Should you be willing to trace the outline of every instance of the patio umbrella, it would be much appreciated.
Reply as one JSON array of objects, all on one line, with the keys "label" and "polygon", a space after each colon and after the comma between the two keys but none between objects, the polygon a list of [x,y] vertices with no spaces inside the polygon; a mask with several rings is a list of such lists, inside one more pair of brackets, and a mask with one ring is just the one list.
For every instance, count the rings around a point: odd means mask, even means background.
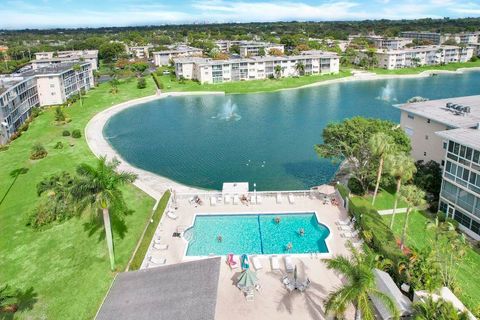
[{"label": "patio umbrella", "polygon": [[322,194],[329,195],[335,193],[335,188],[333,186],[324,184],[324,185],[319,186],[317,187],[317,191]]},{"label": "patio umbrella", "polygon": [[237,279],[237,287],[242,290],[247,291],[251,289],[257,284],[258,279],[255,273],[255,272],[250,269],[245,269],[239,276]]}]

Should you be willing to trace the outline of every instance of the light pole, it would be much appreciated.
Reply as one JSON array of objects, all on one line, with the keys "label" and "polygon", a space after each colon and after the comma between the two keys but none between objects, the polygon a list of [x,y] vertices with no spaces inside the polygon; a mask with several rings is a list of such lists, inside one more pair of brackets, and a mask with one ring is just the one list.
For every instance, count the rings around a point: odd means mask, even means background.
[{"label": "light pole", "polygon": [[253,184],[254,188],[254,196],[256,199],[256,183]]}]

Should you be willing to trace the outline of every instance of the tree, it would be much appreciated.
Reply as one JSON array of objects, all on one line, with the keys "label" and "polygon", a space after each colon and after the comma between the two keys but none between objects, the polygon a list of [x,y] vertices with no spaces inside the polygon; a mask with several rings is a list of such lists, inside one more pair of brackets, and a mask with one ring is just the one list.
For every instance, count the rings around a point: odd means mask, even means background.
[{"label": "tree", "polygon": [[328,269],[332,269],[344,275],[346,280],[345,284],[337,290],[330,293],[329,294],[325,303],[325,313],[332,313],[336,316],[342,316],[345,312],[349,304],[353,302],[356,312],[356,319],[360,318],[366,320],[371,320],[375,319],[375,314],[374,307],[369,297],[373,296],[380,300],[391,313],[394,319],[399,319],[399,313],[395,305],[390,297],[377,289],[373,269],[375,265],[375,257],[369,252],[365,253],[361,253],[352,246],[349,247],[352,253],[351,257],[339,256],[329,259],[324,260]]},{"label": "tree", "polygon": [[99,47],[99,58],[104,60],[104,62],[109,63],[115,61],[123,54],[124,54],[126,49],[124,44],[123,43],[115,42],[106,42]]},{"label": "tree", "polygon": [[265,48],[261,47],[260,49],[259,47],[258,55],[262,57],[266,56],[266,53]]},{"label": "tree", "polygon": [[334,161],[344,161],[349,165],[352,176],[361,184],[363,190],[367,190],[375,178],[376,166],[376,160],[370,151],[368,146],[370,137],[375,133],[382,132],[393,138],[395,149],[400,152],[409,152],[411,147],[409,138],[398,126],[392,122],[385,120],[357,117],[343,120],[341,123],[329,123],[324,129],[322,133],[323,143],[315,145],[315,150],[320,157],[331,159]]},{"label": "tree", "polygon": [[428,297],[425,301],[419,301],[413,304],[414,316],[414,320],[466,320],[471,319],[466,311],[458,312],[452,303],[441,299],[434,300],[432,297]]},{"label": "tree", "polygon": [[431,209],[434,208],[433,212],[436,212],[439,195],[441,189],[442,175],[442,169],[440,165],[436,162],[431,160],[425,163],[421,160],[415,163],[416,169],[416,173],[413,178],[413,183],[427,192],[427,193],[433,201],[432,202]]},{"label": "tree", "polygon": [[379,158],[379,163],[378,167],[376,183],[372,201],[372,205],[374,205],[378,191],[383,170],[384,160],[387,155],[392,151],[393,147],[393,139],[389,136],[384,133],[380,132],[371,136],[369,140],[369,148],[373,155]]},{"label": "tree", "polygon": [[112,233],[110,219],[110,209],[114,208],[113,212],[118,213],[125,209],[125,205],[122,193],[118,187],[135,181],[136,175],[132,173],[123,171],[117,172],[116,171],[120,162],[115,159],[112,161],[108,162],[105,157],[100,157],[97,161],[96,168],[84,163],[78,166],[76,170],[78,177],[74,182],[72,189],[72,195],[75,202],[79,204],[80,208],[84,209],[88,207],[96,214],[101,210],[102,214],[107,244],[110,260],[111,271],[115,270],[115,262]]},{"label": "tree", "polygon": [[240,49],[239,45],[233,44],[235,45],[231,45],[229,51],[231,52],[229,53],[236,54],[240,54]]},{"label": "tree", "polygon": [[56,122],[61,122],[65,121],[66,118],[62,108],[61,106],[57,106],[55,109],[55,113],[54,117]]},{"label": "tree", "polygon": [[72,68],[74,70],[75,74],[75,78],[76,86],[78,93],[80,102],[80,106],[83,108],[82,94],[81,89],[79,85],[79,79],[78,75],[79,73],[82,69],[80,65],[79,64],[75,64]]},{"label": "tree", "polygon": [[117,79],[113,78],[113,79],[109,81],[111,87],[110,92],[111,93],[113,94],[117,94],[118,92],[118,86],[120,82]]},{"label": "tree", "polygon": [[280,78],[282,74],[282,69],[281,65],[278,65],[278,64],[274,66],[274,71],[276,78]]},{"label": "tree", "polygon": [[271,56],[283,56],[284,54],[281,50],[276,48],[273,48],[269,50],[268,53]]},{"label": "tree", "polygon": [[407,208],[404,225],[402,230],[401,243],[401,248],[403,250],[406,237],[408,227],[410,212],[411,214],[412,209],[421,206],[425,204],[425,192],[417,187],[413,185],[409,185],[401,188],[400,191],[400,196],[407,204]]},{"label": "tree", "polygon": [[396,181],[396,191],[394,204],[390,226],[391,229],[393,229],[394,221],[401,187],[403,182],[411,180],[413,176],[416,171],[415,165],[411,157],[410,157],[404,153],[400,153],[398,154],[391,154],[386,157],[386,162],[389,173]]},{"label": "tree", "polygon": [[305,65],[301,62],[297,62],[295,66],[295,68],[299,75],[304,75],[305,71]]},{"label": "tree", "polygon": [[137,87],[138,89],[142,89],[146,88],[146,81],[144,77],[140,77],[139,79],[138,77],[137,83]]}]

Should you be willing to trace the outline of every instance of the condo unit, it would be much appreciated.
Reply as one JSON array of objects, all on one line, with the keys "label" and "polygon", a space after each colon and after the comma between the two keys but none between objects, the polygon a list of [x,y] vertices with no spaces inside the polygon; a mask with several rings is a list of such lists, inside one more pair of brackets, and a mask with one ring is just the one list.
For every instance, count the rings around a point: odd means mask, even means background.
[{"label": "condo unit", "polygon": [[270,50],[275,50],[283,54],[284,52],[284,45],[280,44],[276,44],[259,42],[244,42],[246,43],[241,43],[239,46],[240,52],[240,56],[244,58],[247,57],[260,55],[262,49],[266,56],[270,55]]},{"label": "condo unit", "polygon": [[375,48],[381,49],[396,50],[404,48],[408,44],[412,43],[413,40],[411,38],[393,37],[386,37],[375,35],[366,35],[368,36],[360,35],[354,35],[349,37],[350,41],[356,38],[364,38],[372,42]]},{"label": "condo unit", "polygon": [[60,64],[28,71],[23,73],[0,76],[0,145],[7,143],[12,135],[28,118],[33,108],[44,106],[62,104],[69,98],[81,90],[89,90],[94,84],[92,68],[90,63],[84,62],[78,71],[73,70],[74,63]]},{"label": "condo unit", "polygon": [[180,57],[201,57],[203,54],[203,50],[198,48],[192,47],[185,45],[177,45],[173,46],[170,46],[169,50],[165,50],[156,52],[153,52],[154,64],[157,66],[164,66],[169,65],[172,59]]},{"label": "condo unit", "polygon": [[446,141],[434,133],[441,131],[459,128],[475,128],[480,121],[480,95],[475,96],[469,96],[411,103],[395,106],[401,110],[400,124],[403,129],[410,138],[412,147],[411,156],[416,160],[422,160],[426,162],[431,160],[435,161],[443,166],[445,164],[444,155],[447,145]]},{"label": "condo unit", "polygon": [[153,45],[146,45],[144,46],[126,46],[126,52],[133,57],[139,59],[148,59],[150,56],[149,50],[152,49],[153,49]]},{"label": "condo unit", "polygon": [[98,70],[98,50],[72,50],[70,51],[46,52],[41,52],[35,53],[35,60],[30,61],[31,68],[35,70],[36,69],[47,67],[57,64],[62,64],[72,62],[88,62],[92,65],[92,70]]},{"label": "condo unit", "polygon": [[[284,77],[297,76],[303,73],[308,75],[315,74],[327,74],[339,72],[339,58],[335,53],[325,52],[319,52],[301,55],[277,57],[273,56],[245,58],[241,59],[217,60],[206,58],[178,58],[174,60],[176,75],[178,79],[182,78],[195,80],[201,83],[218,83],[236,81],[263,79],[271,77]],[[303,66],[303,72],[299,66]]]},{"label": "condo unit", "polygon": [[406,32],[401,32],[401,37],[419,40],[422,41],[429,41],[433,44],[438,45],[442,44],[448,40],[453,40],[458,43],[461,44],[477,43],[479,38],[479,32],[470,32],[451,34],[443,34],[435,32],[424,32],[408,31]]},{"label": "condo unit", "polygon": [[449,217],[458,221],[460,229],[476,240],[480,240],[480,128],[478,125],[473,128],[462,128],[445,131],[437,132],[438,137],[443,140],[448,147],[444,151],[444,157],[445,165],[442,178],[442,186],[440,194],[440,198],[439,209]]}]

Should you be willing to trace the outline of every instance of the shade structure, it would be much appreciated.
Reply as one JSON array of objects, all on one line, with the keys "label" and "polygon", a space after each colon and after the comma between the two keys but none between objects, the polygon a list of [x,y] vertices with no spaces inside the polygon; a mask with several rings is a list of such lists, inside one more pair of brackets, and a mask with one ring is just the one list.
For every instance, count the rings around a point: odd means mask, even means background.
[{"label": "shade structure", "polygon": [[255,273],[255,272],[250,269],[246,269],[241,273],[237,279],[237,287],[245,291],[249,290],[254,288],[254,287],[257,283],[258,279]]},{"label": "shade structure", "polygon": [[325,184],[320,186],[319,187],[318,185],[317,190],[319,193],[329,195],[335,193],[335,189],[334,187],[330,185]]}]

